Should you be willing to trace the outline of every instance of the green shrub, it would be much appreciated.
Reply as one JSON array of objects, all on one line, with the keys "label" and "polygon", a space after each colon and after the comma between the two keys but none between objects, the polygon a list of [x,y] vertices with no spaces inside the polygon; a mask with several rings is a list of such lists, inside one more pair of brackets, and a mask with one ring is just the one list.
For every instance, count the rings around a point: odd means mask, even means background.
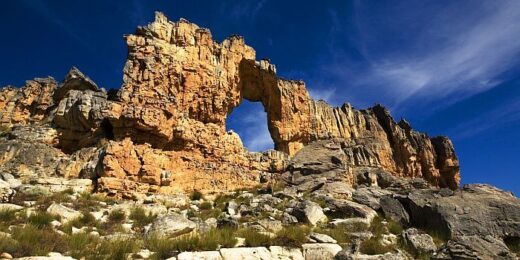
[{"label": "green shrub", "polygon": [[124,211],[120,209],[116,209],[111,211],[108,216],[108,221],[114,223],[121,223],[126,220],[126,215]]},{"label": "green shrub", "polygon": [[27,225],[23,227],[16,227],[12,232],[12,238],[17,241],[16,250],[11,254],[15,257],[42,255],[46,255],[50,252],[65,252],[67,248],[66,243],[62,236],[50,228],[38,228],[32,225]]},{"label": "green shrub", "polygon": [[133,238],[113,238],[115,239],[107,240],[103,241],[97,248],[97,255],[91,259],[108,259],[123,260],[127,259],[127,255],[136,252],[140,249],[141,245],[140,241]]},{"label": "green shrub", "polygon": [[70,194],[68,193],[72,190],[64,190],[66,191],[58,192],[54,193],[49,196],[41,196],[37,199],[36,204],[38,208],[44,210],[48,208],[51,204],[56,203],[65,203],[72,202],[72,199]]},{"label": "green shrub", "polygon": [[265,234],[263,234],[251,228],[245,228],[245,229],[238,230],[237,235],[244,238],[246,246],[251,247],[261,247],[259,246],[267,247],[272,245],[273,239],[269,236]]},{"label": "green shrub", "polygon": [[334,239],[340,244],[348,243],[351,242],[349,235],[352,231],[350,225],[346,225],[342,224],[344,225],[338,225],[335,227],[330,228],[326,227],[318,227],[314,230],[315,232],[328,235]]},{"label": "green shrub", "polygon": [[28,223],[38,228],[43,228],[50,227],[51,223],[55,218],[54,216],[46,212],[38,212],[31,214],[27,219]]},{"label": "green shrub", "polygon": [[147,225],[151,223],[155,220],[157,216],[156,215],[151,213],[151,212],[147,214],[145,210],[141,207],[134,207],[131,211],[129,217],[131,219],[134,221],[134,226],[139,227],[137,228],[142,228]]},{"label": "green shrub", "polygon": [[370,255],[384,254],[388,252],[391,252],[394,248],[391,246],[385,246],[380,243],[380,237],[375,236],[362,242],[360,246],[360,252]]},{"label": "green shrub", "polygon": [[153,252],[155,252],[154,255],[154,259],[166,259],[174,256],[175,253],[177,249],[175,243],[172,243],[172,239],[170,239],[166,237],[155,235],[150,235],[152,236],[147,237],[144,242],[146,248]]},{"label": "green shrub", "polygon": [[193,200],[200,200],[204,198],[203,194],[199,191],[198,190],[194,190],[191,194],[190,199]]},{"label": "green shrub", "polygon": [[62,226],[61,230],[67,233],[71,233],[72,231],[72,227],[78,228],[87,227],[95,227],[97,228],[101,226],[100,222],[97,220],[95,218],[91,213],[87,212],[83,212],[83,216],[80,217],[69,221],[65,224]]},{"label": "green shrub", "polygon": [[207,201],[202,202],[199,206],[199,209],[202,210],[208,210],[212,209],[212,203]]},{"label": "green shrub", "polygon": [[400,223],[399,223],[395,221],[389,220],[387,225],[389,232],[395,235],[398,235],[402,233],[403,229],[403,228]]},{"label": "green shrub", "polygon": [[273,245],[283,246],[290,247],[299,247],[307,241],[307,237],[311,230],[309,227],[301,225],[295,226],[287,226],[278,232],[276,237],[273,242]]},{"label": "green shrub", "polygon": [[97,247],[101,242],[99,237],[95,236],[85,233],[78,233],[69,236],[66,240],[68,250],[68,254],[77,259],[84,257],[87,259],[94,259],[97,254],[98,249]]},{"label": "green shrub", "polygon": [[191,233],[172,238],[153,235],[145,240],[146,247],[153,251],[157,252],[157,257],[164,258],[173,254],[176,252],[193,251],[207,251],[216,250],[219,246],[224,247],[233,247],[237,241],[234,234],[235,230],[228,228],[224,228],[220,229],[212,229],[203,233]]},{"label": "green shrub", "polygon": [[8,223],[12,222],[16,220],[16,212],[15,210],[7,209],[4,209],[0,210],[0,222],[3,223]]},{"label": "green shrub", "polygon": [[19,245],[17,241],[10,237],[4,235],[0,235],[0,252],[6,252],[13,255],[19,251]]}]

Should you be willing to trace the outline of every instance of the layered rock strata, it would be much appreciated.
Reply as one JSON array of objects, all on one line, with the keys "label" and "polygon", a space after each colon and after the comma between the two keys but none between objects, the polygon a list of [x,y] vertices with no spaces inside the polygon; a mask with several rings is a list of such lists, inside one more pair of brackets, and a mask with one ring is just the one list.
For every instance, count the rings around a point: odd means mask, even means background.
[{"label": "layered rock strata", "polygon": [[[97,171],[91,177],[97,184],[97,190],[120,195],[130,195],[136,193],[186,191],[196,189],[207,191],[221,191],[257,185],[261,179],[270,180],[270,175],[285,172],[290,157],[297,156],[301,149],[314,142],[322,140],[333,140],[336,146],[325,149],[340,151],[341,170],[347,183],[353,169],[365,168],[385,170],[396,176],[423,178],[433,186],[455,188],[460,184],[459,164],[451,141],[445,137],[430,138],[425,134],[414,131],[406,121],[395,122],[388,110],[379,105],[365,110],[357,110],[348,104],[334,108],[325,102],[312,100],[303,81],[286,80],[276,76],[276,67],[266,60],[256,61],[255,52],[240,36],[232,36],[219,43],[213,40],[210,31],[182,19],[172,23],[162,13],[157,13],[155,21],[136,30],[135,34],[125,36],[128,47],[128,56],[124,69],[123,86],[115,93],[108,93],[76,69],[72,69],[60,85],[51,78],[30,80],[23,88],[3,88],[0,93],[0,122],[6,130],[13,126],[28,125],[53,129],[57,134],[44,143],[68,158],[90,147],[99,152]],[[268,118],[268,126],[276,150],[253,154],[245,149],[238,135],[226,129],[226,118],[244,99],[262,103]],[[18,140],[19,136],[11,133],[7,139]],[[77,173],[64,175],[76,177]]]}]

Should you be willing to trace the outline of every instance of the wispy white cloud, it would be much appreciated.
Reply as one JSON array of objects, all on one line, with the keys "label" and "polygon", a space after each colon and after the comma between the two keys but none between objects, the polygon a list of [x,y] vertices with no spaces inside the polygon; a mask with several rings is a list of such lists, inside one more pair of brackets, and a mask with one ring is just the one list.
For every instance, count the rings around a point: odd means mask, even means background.
[{"label": "wispy white cloud", "polygon": [[314,100],[323,100],[330,104],[334,104],[334,100],[336,93],[336,89],[334,88],[308,88],[309,92],[309,93]]},{"label": "wispy white cloud", "polygon": [[[420,13],[408,22],[419,28],[402,28],[406,45],[382,53],[380,49],[385,47],[385,42],[369,41],[377,38],[377,35],[366,35],[380,33],[381,28],[375,28],[362,16],[356,16],[355,24],[360,27],[359,32],[369,40],[359,39],[359,50],[368,65],[361,68],[356,67],[347,59],[326,63],[323,69],[333,74],[337,82],[344,82],[345,92],[352,90],[360,95],[365,95],[365,99],[378,99],[398,110],[410,102],[418,100],[423,103],[442,101],[444,105],[494,87],[500,83],[499,76],[518,62],[516,58],[520,53],[520,25],[520,1],[512,0],[501,0],[497,1],[469,1],[470,5],[448,10],[440,9],[435,12],[431,10],[413,10]],[[332,56],[341,57],[342,46],[332,46]],[[332,13],[333,26],[337,26],[336,14]],[[390,17],[394,19],[401,19],[398,17]],[[396,27],[402,24],[397,22]],[[362,0],[357,4],[363,4]]]},{"label": "wispy white cloud", "polygon": [[238,133],[244,145],[251,151],[257,152],[272,149],[274,145],[268,129],[267,118],[267,114],[263,110],[262,105],[258,103],[254,104],[245,101],[249,103],[242,106],[240,106],[228,116],[227,124],[229,128]]}]

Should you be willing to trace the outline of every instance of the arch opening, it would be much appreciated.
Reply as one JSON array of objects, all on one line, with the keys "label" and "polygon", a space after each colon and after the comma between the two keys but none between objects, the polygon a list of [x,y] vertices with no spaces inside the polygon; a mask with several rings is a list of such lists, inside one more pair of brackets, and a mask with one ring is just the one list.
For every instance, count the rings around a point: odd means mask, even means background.
[{"label": "arch opening", "polygon": [[268,124],[267,115],[261,102],[253,102],[243,99],[240,105],[231,111],[231,113],[227,115],[226,124],[226,131],[232,130],[240,136],[243,144],[249,151],[256,152],[264,151],[270,149],[274,149],[274,143],[268,129]]}]

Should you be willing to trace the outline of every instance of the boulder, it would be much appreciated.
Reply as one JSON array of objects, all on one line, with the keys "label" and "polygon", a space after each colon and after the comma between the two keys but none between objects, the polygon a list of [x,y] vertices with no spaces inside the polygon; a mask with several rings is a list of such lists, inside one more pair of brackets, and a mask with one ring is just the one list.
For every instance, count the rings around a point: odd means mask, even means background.
[{"label": "boulder", "polygon": [[9,202],[11,198],[15,193],[15,191],[13,190],[8,182],[1,180],[0,181],[0,202],[4,203],[5,202]]},{"label": "boulder", "polygon": [[380,205],[386,219],[389,219],[399,223],[402,225],[408,225],[409,221],[410,221],[408,212],[406,210],[400,202],[396,199],[390,196],[385,196],[380,199]]},{"label": "boulder", "polygon": [[316,203],[309,201],[305,200],[298,203],[294,209],[293,207],[292,215],[296,217],[300,222],[304,222],[310,224],[314,226],[319,223],[327,221],[327,216],[323,213],[323,209]]},{"label": "boulder", "polygon": [[201,252],[183,252],[178,255],[177,256],[177,260],[221,260],[223,259],[219,251],[205,251]]},{"label": "boulder", "polygon": [[358,203],[368,206],[373,209],[375,210],[379,210],[381,206],[380,203],[380,199],[384,196],[391,194],[393,194],[389,191],[384,189],[382,189],[376,186],[372,186],[374,187],[362,187],[355,190],[352,195],[352,200]]},{"label": "boulder", "polygon": [[346,217],[358,217],[366,219],[369,224],[377,215],[377,212],[367,206],[351,201],[347,200],[339,199],[327,198],[326,202],[331,211],[339,213],[345,214]]},{"label": "boulder", "polygon": [[315,243],[313,244],[303,244],[302,247],[304,258],[307,260],[333,260],[337,254],[339,252],[342,250],[341,246],[337,245],[338,244],[322,243]]},{"label": "boulder", "polygon": [[251,247],[249,248],[227,248],[219,249],[223,260],[252,260],[256,259],[263,260],[271,260],[271,253],[267,248],[263,247]]},{"label": "boulder", "polygon": [[297,248],[289,248],[277,246],[271,246],[270,245],[269,250],[271,253],[271,259],[274,260],[304,260],[304,258],[301,249]]},{"label": "boulder", "polygon": [[153,222],[150,228],[147,233],[150,234],[155,234],[165,236],[169,236],[171,237],[176,236],[190,232],[196,228],[196,223],[192,221],[177,213],[172,212],[158,218]]},{"label": "boulder", "polygon": [[59,216],[61,217],[60,222],[63,224],[75,219],[82,217],[84,215],[80,212],[75,210],[56,203],[53,203],[48,207],[46,211],[50,214],[54,215]]},{"label": "boulder", "polygon": [[417,229],[413,228],[408,228],[410,229],[405,230],[402,235],[404,240],[406,244],[410,246],[416,251],[420,253],[432,253],[436,251],[437,247],[434,242],[432,237],[429,235],[424,233],[420,233]]},{"label": "boulder", "polygon": [[483,237],[473,235],[469,236],[459,236],[452,240],[448,241],[444,248],[442,248],[440,254],[451,258],[452,259],[495,259],[508,260],[519,259],[514,254],[510,252],[508,248],[503,241],[488,235]]},{"label": "boulder", "polygon": [[313,232],[309,235],[309,240],[310,238],[311,242],[322,243],[337,243],[337,241],[331,237],[325,234],[322,234]]},{"label": "boulder", "polygon": [[409,213],[411,225],[420,228],[426,228],[435,230],[449,237],[468,236],[475,235],[481,237],[485,237],[489,235],[496,238],[504,239],[508,237],[520,237],[520,199],[514,197],[511,193],[503,191],[491,186],[475,184],[476,185],[465,185],[463,188],[452,193],[444,193],[437,190],[417,190],[412,192],[407,196],[399,199]]}]

